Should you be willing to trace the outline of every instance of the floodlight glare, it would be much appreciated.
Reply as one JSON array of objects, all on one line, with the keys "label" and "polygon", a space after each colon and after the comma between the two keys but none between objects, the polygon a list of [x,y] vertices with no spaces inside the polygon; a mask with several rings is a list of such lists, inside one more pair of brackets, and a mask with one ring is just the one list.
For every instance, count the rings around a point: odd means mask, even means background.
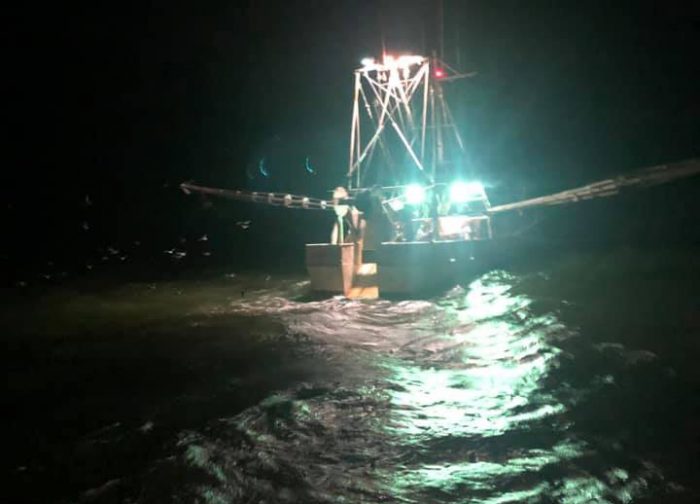
[{"label": "floodlight glare", "polygon": [[365,67],[371,66],[374,65],[375,61],[375,59],[371,57],[366,57],[361,60],[361,64]]},{"label": "floodlight glare", "polygon": [[423,203],[425,200],[426,196],[424,187],[418,184],[411,184],[406,187],[404,195],[407,203],[411,205],[417,205]]},{"label": "floodlight glare", "polygon": [[450,201],[454,203],[464,203],[468,201],[481,198],[484,193],[484,189],[481,183],[477,182],[471,182],[469,183],[458,181],[452,184],[450,188]]}]

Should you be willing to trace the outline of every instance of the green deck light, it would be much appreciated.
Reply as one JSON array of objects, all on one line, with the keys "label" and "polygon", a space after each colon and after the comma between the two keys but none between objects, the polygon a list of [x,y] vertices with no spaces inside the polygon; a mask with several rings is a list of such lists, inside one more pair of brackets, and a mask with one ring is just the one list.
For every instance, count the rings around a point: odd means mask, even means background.
[{"label": "green deck light", "polygon": [[418,205],[424,202],[426,198],[426,195],[424,187],[418,184],[411,184],[406,187],[404,195],[407,204],[412,205]]},{"label": "green deck light", "polygon": [[450,201],[454,203],[464,203],[471,200],[480,199],[484,193],[484,189],[482,184],[478,182],[471,182],[455,181],[450,187]]}]

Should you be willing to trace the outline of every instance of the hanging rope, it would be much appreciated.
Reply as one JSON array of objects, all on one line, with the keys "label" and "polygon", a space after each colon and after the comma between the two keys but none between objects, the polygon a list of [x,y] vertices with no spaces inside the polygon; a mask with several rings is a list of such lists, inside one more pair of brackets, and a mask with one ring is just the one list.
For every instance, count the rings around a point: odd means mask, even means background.
[{"label": "hanging rope", "polygon": [[492,214],[535,207],[574,203],[585,200],[616,195],[623,189],[632,188],[642,188],[665,183],[678,179],[691,176],[700,173],[700,159],[692,159],[676,163],[661,165],[643,169],[628,175],[624,175],[549,195],[493,207],[489,210]]}]

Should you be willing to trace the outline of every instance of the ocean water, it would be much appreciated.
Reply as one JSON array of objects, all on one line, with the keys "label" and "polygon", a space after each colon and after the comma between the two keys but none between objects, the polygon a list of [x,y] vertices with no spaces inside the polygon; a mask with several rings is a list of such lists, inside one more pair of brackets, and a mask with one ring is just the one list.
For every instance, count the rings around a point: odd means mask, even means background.
[{"label": "ocean water", "polygon": [[691,251],[626,251],[566,255],[542,267],[489,271],[431,299],[352,301],[339,297],[315,298],[304,275],[220,271],[174,280],[65,283],[28,296],[8,293],[3,310],[4,367],[7,373],[4,407],[4,502],[187,503],[282,503],[393,502],[402,503],[697,502],[700,497],[700,305],[698,256]]}]

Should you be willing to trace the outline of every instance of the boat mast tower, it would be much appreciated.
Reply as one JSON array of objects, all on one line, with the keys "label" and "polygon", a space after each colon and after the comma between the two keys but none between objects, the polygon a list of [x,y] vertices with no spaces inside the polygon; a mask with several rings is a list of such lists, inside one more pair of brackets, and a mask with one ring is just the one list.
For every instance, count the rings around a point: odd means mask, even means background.
[{"label": "boat mast tower", "polygon": [[432,185],[443,181],[459,172],[458,163],[464,153],[464,146],[444,96],[441,83],[465,76],[456,72],[437,58],[412,55],[393,56],[385,54],[380,62],[370,57],[362,60],[362,66],[354,71],[354,93],[347,178],[349,189],[355,190],[374,184],[391,187],[412,182]]}]

